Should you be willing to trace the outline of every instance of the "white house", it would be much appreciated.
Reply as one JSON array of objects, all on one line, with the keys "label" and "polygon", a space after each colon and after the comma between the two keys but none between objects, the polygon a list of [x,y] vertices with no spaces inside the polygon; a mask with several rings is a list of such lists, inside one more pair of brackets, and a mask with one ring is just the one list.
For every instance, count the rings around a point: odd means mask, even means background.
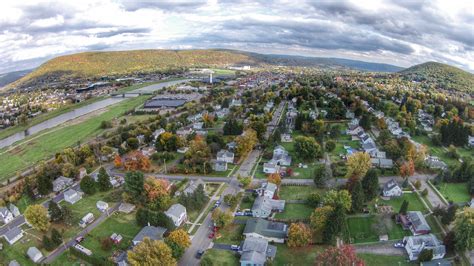
[{"label": "white house", "polygon": [[62,176],[60,176],[53,181],[53,190],[54,192],[58,192],[72,185],[73,183],[73,179]]},{"label": "white house", "polygon": [[155,130],[152,135],[153,135],[154,139],[154,140],[158,140],[156,139],[162,134],[166,132],[163,128],[161,128],[156,130]]},{"label": "white house", "polygon": [[64,192],[64,200],[70,203],[70,204],[74,204],[82,198],[82,194],[79,192],[73,189],[70,189]]},{"label": "white house", "polygon": [[41,252],[38,248],[34,247],[30,247],[27,251],[27,254],[30,259],[35,263],[37,263],[43,259],[43,256]]},{"label": "white house", "polygon": [[283,133],[285,134],[281,134],[281,142],[292,142],[293,140],[291,134]]},{"label": "white house", "polygon": [[186,209],[183,205],[179,204],[173,204],[165,213],[173,222],[176,227],[178,227],[184,222],[187,220],[187,214]]},{"label": "white house", "polygon": [[432,234],[425,235],[413,236],[408,236],[403,238],[403,242],[405,243],[405,249],[407,252],[411,261],[417,260],[420,253],[425,249],[429,249],[433,251],[433,255],[432,259],[439,259],[444,257],[446,253],[445,247],[440,240],[438,240],[436,236]]},{"label": "white house", "polygon": [[261,188],[257,189],[256,192],[261,196],[265,196],[269,198],[273,198],[275,193],[277,189],[277,185],[273,183],[267,182],[263,184],[262,184]]},{"label": "white house", "polygon": [[96,206],[100,212],[105,212],[109,207],[108,203],[103,201],[97,201]]},{"label": "white house", "polygon": [[4,224],[6,224],[12,221],[14,217],[13,216],[13,215],[8,208],[5,207],[1,207],[0,210],[0,218]]},{"label": "white house", "polygon": [[220,150],[217,154],[217,161],[221,161],[229,163],[233,163],[234,161],[234,153],[226,150]]},{"label": "white house", "polygon": [[394,179],[391,179],[391,180],[385,183],[383,189],[383,196],[388,197],[398,197],[402,196],[402,189]]},{"label": "white house", "polygon": [[23,231],[22,229],[18,227],[14,227],[8,231],[3,235],[6,241],[11,245],[12,245],[16,242],[23,237]]},{"label": "white house", "polygon": [[260,218],[251,218],[247,220],[245,228],[243,234],[247,237],[253,237],[265,239],[270,242],[280,243],[284,243],[287,236],[288,230],[288,226],[284,223],[270,221]]},{"label": "white house", "polygon": [[20,215],[21,214],[18,207],[11,203],[8,206],[8,208],[12,214],[14,218],[15,217],[16,217]]},{"label": "white house", "polygon": [[263,168],[263,172],[267,174],[271,174],[276,173],[278,172],[280,167],[277,165],[273,163],[264,163]]}]

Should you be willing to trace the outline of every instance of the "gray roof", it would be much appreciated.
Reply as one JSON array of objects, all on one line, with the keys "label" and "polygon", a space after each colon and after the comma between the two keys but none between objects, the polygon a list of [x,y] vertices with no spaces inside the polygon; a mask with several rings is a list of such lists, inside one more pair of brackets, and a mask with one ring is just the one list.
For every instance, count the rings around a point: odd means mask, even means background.
[{"label": "gray roof", "polygon": [[274,200],[264,196],[261,196],[256,198],[252,207],[252,210],[256,210],[261,209],[267,212],[271,212],[273,210],[284,210],[285,202],[284,200]]},{"label": "gray roof", "polygon": [[1,207],[0,210],[0,214],[3,216],[7,216],[10,211],[5,207]]},{"label": "gray roof", "polygon": [[39,255],[43,256],[40,250],[37,248],[33,246],[34,247],[30,247],[27,251],[27,254],[31,260],[33,260],[35,263],[37,260],[37,258],[35,258]]},{"label": "gray roof", "polygon": [[182,213],[186,212],[186,208],[182,205],[178,203],[176,204],[174,204],[164,213],[169,216],[173,216],[179,218],[179,217]]},{"label": "gray roof", "polygon": [[13,260],[9,262],[8,266],[20,266],[20,264],[15,260]]},{"label": "gray roof", "polygon": [[151,100],[149,100],[144,104],[144,108],[150,108],[169,107],[177,107],[182,105],[186,103],[186,100],[184,99],[161,98],[160,98],[155,98]]},{"label": "gray roof", "polygon": [[431,229],[425,218],[421,212],[419,211],[408,211],[407,213],[407,217],[412,224],[413,228],[414,226],[415,231],[424,230],[431,230]]},{"label": "gray roof", "polygon": [[221,157],[225,157],[232,158],[234,157],[234,153],[230,152],[226,150],[220,150],[217,154],[217,158]]},{"label": "gray roof", "polygon": [[407,237],[411,239],[414,245],[419,246],[423,244],[425,248],[434,250],[433,251],[433,255],[435,256],[436,255],[445,254],[446,250],[444,245],[442,244],[440,240],[438,240],[436,236],[432,234],[428,234],[424,235],[412,236]]},{"label": "gray roof", "polygon": [[252,237],[247,237],[244,242],[242,246],[242,250],[243,252],[248,251],[255,251],[263,253],[265,253],[268,245],[268,241],[264,239],[260,238]]},{"label": "gray roof", "polygon": [[252,237],[247,237],[242,245],[242,253],[240,261],[251,262],[255,264],[265,264],[267,257],[273,258],[276,254],[276,246],[268,245],[268,241],[264,239],[260,238]]},{"label": "gray roof", "polygon": [[205,182],[201,179],[196,179],[198,180],[194,180],[190,181],[189,185],[184,189],[183,193],[186,194],[190,194],[194,193],[194,192],[200,184],[202,184],[204,188],[205,184]]},{"label": "gray roof", "polygon": [[286,224],[278,222],[274,222],[259,218],[251,218],[247,220],[246,225],[244,230],[244,234],[252,233],[256,233],[265,237],[278,238],[282,239],[287,237],[288,226]]},{"label": "gray roof", "polygon": [[150,226],[146,226],[141,229],[141,231],[134,237],[133,242],[141,242],[146,237],[150,238],[152,240],[162,240],[164,234],[167,230],[166,228],[160,227]]},{"label": "gray roof", "polygon": [[362,143],[362,147],[365,151],[373,149],[376,149],[376,145],[372,142],[368,142],[366,143]]},{"label": "gray roof", "polygon": [[71,197],[75,196],[76,193],[77,195],[77,191],[73,189],[70,189],[64,192],[64,197]]},{"label": "gray roof", "polygon": [[384,186],[383,190],[385,191],[389,191],[398,186],[399,186],[397,182],[393,179],[391,179],[391,180],[385,183]]},{"label": "gray roof", "polygon": [[7,240],[11,240],[18,236],[18,235],[22,234],[22,230],[20,228],[16,227],[15,227],[11,229],[4,234],[4,236]]}]

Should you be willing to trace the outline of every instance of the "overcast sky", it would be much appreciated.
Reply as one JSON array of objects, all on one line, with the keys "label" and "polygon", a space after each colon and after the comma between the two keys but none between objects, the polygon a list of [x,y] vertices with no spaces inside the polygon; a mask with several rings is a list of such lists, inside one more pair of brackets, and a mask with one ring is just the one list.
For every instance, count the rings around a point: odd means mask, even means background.
[{"label": "overcast sky", "polygon": [[50,58],[60,55],[84,51],[147,49],[227,48],[266,53],[293,54],[310,56],[337,57],[387,63],[405,67],[428,61],[436,61],[451,64],[474,73],[474,1],[427,1],[407,0],[381,1],[331,1],[209,0],[122,1],[118,0],[42,1],[12,0],[0,0],[0,73],[15,70],[35,67]]}]

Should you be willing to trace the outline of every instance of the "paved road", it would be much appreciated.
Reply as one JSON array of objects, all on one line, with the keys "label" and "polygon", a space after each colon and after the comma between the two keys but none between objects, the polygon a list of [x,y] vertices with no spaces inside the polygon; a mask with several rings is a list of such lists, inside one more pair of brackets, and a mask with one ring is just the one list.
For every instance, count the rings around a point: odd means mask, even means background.
[{"label": "paved road", "polygon": [[[70,247],[76,244],[76,243],[75,239],[80,236],[84,237],[87,234],[95,228],[105,220],[116,211],[117,211],[119,206],[120,206],[120,203],[118,203],[111,208],[110,208],[108,212],[106,212],[102,213],[100,217],[96,219],[93,223],[88,226],[68,242],[60,246],[52,252],[46,257],[42,263],[50,263],[52,262],[65,251]],[[94,252],[94,250],[91,251]]]}]

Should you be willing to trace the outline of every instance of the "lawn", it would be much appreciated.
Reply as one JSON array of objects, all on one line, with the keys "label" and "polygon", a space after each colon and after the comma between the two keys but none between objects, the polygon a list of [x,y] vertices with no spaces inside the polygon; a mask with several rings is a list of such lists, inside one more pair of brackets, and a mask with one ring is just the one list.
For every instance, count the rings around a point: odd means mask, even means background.
[{"label": "lawn", "polygon": [[216,75],[233,75],[235,74],[235,70],[225,69],[214,68],[210,69],[215,72],[213,73]]},{"label": "lawn", "polygon": [[309,219],[310,216],[314,209],[311,207],[305,204],[289,203],[285,204],[285,210],[281,213],[277,213],[274,218],[281,219]]},{"label": "lawn", "polygon": [[214,171],[211,173],[204,176],[215,177],[228,177],[233,170],[238,166],[232,164],[228,164],[228,169],[225,171],[220,172],[216,171]]},{"label": "lawn", "polygon": [[314,170],[316,167],[316,165],[314,164],[310,164],[306,165],[309,166],[306,168],[292,167],[293,173],[291,177],[288,178],[301,179],[311,179],[315,176],[313,176]]},{"label": "lawn", "polygon": [[69,250],[68,250],[64,252],[59,256],[51,263],[48,265],[55,266],[62,266],[66,265],[71,266],[75,266],[90,265],[90,264],[79,259],[74,256],[75,255],[70,254]]},{"label": "lawn", "polygon": [[[135,236],[142,228],[136,224],[135,219],[135,213],[127,214],[119,213],[115,213],[96,228],[86,235],[84,242],[81,244],[85,247],[89,249],[93,252],[93,256],[106,259],[112,255],[114,251],[119,250],[125,250],[131,245],[131,241]],[[101,239],[108,238],[114,233],[122,235],[123,239],[119,245],[113,245],[112,249],[107,251],[101,248]]]},{"label": "lawn", "polygon": [[[251,194],[252,193],[247,193],[243,198],[240,204],[240,210],[249,209],[252,207],[255,200],[255,195]],[[245,199],[247,196],[249,200],[247,202]]]},{"label": "lawn", "polygon": [[267,173],[266,175],[263,171],[263,163],[259,164],[258,164],[254,177],[258,179],[266,179],[267,177]]},{"label": "lawn", "polygon": [[0,165],[7,165],[10,167],[0,167],[0,182],[14,175],[19,171],[33,165],[38,161],[47,159],[51,157],[56,153],[62,151],[64,148],[76,145],[78,141],[83,143],[105,131],[99,127],[101,122],[105,120],[111,121],[115,118],[120,117],[126,111],[144,102],[148,98],[146,95],[126,100],[108,107],[106,111],[89,118],[79,123],[62,127],[62,126],[48,130],[43,135],[39,136],[36,134],[31,137],[26,139],[12,150],[5,153],[6,148],[0,151]]},{"label": "lawn", "polygon": [[194,222],[197,218],[201,212],[206,206],[209,201],[209,199],[203,206],[203,208],[201,209],[195,210],[197,209],[191,209],[187,210],[187,213],[188,219],[190,222]]},{"label": "lawn", "polygon": [[86,195],[79,201],[72,205],[70,203],[63,201],[59,204],[62,206],[67,206],[71,209],[73,217],[73,226],[71,227],[65,228],[64,236],[65,240],[74,236],[83,229],[78,226],[78,222],[88,213],[93,213],[95,220],[102,214],[96,207],[96,202],[100,200],[105,201],[109,204],[109,208],[115,205],[115,203],[107,200],[108,196],[115,192],[113,191],[109,191],[107,192],[98,192],[93,195],[87,196]]},{"label": "lawn", "polygon": [[239,265],[239,259],[235,252],[227,250],[211,249],[207,249],[202,259],[206,258],[214,264],[211,265],[217,265],[230,266]]},{"label": "lawn", "polygon": [[314,186],[280,186],[280,188],[279,195],[280,199],[289,200],[306,200],[309,195],[314,192],[318,192],[322,193],[322,189],[318,189]]},{"label": "lawn", "polygon": [[[350,236],[354,243],[362,243],[379,242],[379,235],[376,230],[374,226],[377,223],[378,219],[376,216],[370,216],[368,217],[349,217],[347,220],[348,227]],[[411,235],[410,231],[403,230],[401,226],[397,224],[390,218],[387,218],[382,220],[390,240],[404,239],[402,237]]]},{"label": "lawn", "polygon": [[3,249],[0,253],[0,264],[5,263],[6,266],[11,260],[16,260],[22,265],[34,265],[31,261],[26,255],[27,250],[32,246],[36,246],[41,251],[44,256],[47,255],[47,251],[42,248],[42,243],[41,239],[43,234],[27,226],[23,226],[24,233],[24,237],[19,240],[14,244],[10,245],[5,241],[3,237],[0,240],[3,245]]},{"label": "lawn", "polygon": [[408,211],[419,211],[426,212],[427,210],[424,206],[423,204],[416,193],[405,193],[400,197],[393,198],[387,201],[382,200],[378,200],[378,204],[381,205],[389,205],[393,207],[393,212],[398,213],[402,204],[403,201],[406,200],[409,202],[408,209]]},{"label": "lawn", "polygon": [[[455,159],[448,156],[445,148],[440,146],[435,146],[431,141],[429,137],[424,135],[419,135],[421,136],[413,136],[412,139],[419,143],[426,145],[429,149],[430,154],[438,157],[443,161],[450,166],[455,166],[459,164],[459,163],[460,162]],[[463,154],[465,153],[463,150]],[[458,151],[460,150],[459,148]]]},{"label": "lawn", "polygon": [[316,257],[324,248],[321,246],[312,246],[306,247],[290,248],[285,244],[276,244],[277,250],[276,256],[273,261],[272,265],[279,265],[298,266],[315,265]]},{"label": "lawn", "polygon": [[448,201],[452,201],[456,203],[462,203],[470,201],[471,197],[468,190],[468,185],[465,181],[464,183],[442,183],[439,187],[438,189],[441,193]]},{"label": "lawn", "polygon": [[357,256],[365,261],[365,265],[370,266],[377,266],[381,265],[392,266],[413,265],[418,265],[415,263],[410,263],[405,256],[382,255],[374,254],[367,254],[361,253],[357,255]]},{"label": "lawn", "polygon": [[232,224],[223,229],[220,229],[219,232],[221,237],[217,239],[214,240],[215,243],[228,244],[234,244],[238,245],[243,239],[243,234],[242,236],[245,226],[245,224]]},{"label": "lawn", "polygon": [[42,198],[35,200],[31,199],[30,197],[25,194],[24,193],[21,197],[15,204],[19,209],[20,211],[20,213],[24,213],[24,212],[29,205],[39,204],[47,199]]}]

